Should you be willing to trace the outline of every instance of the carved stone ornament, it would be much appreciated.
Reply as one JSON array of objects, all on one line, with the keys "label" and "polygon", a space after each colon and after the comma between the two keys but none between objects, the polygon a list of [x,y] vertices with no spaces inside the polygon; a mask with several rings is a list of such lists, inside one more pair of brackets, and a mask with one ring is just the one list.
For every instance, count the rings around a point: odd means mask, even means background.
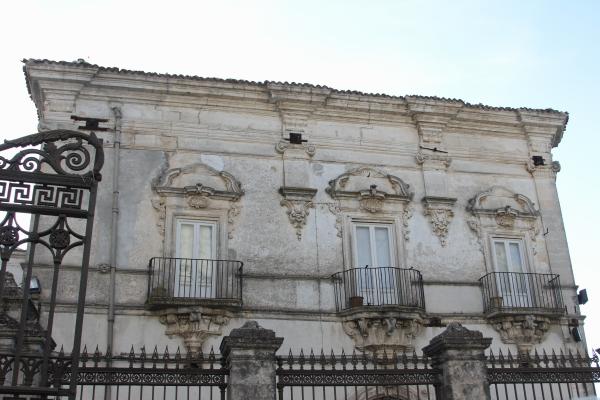
[{"label": "carved stone ornament", "polygon": [[544,337],[548,330],[552,321],[549,317],[538,315],[503,315],[489,319],[490,323],[499,334],[503,343],[510,344],[516,344],[520,352],[529,352],[533,346],[539,344],[543,341]]},{"label": "carved stone ornament", "polygon": [[402,220],[403,226],[403,233],[404,239],[405,241],[409,241],[410,237],[410,230],[409,221],[413,214],[413,209],[412,205],[406,205],[403,211],[403,216]]},{"label": "carved stone ornament", "polygon": [[454,215],[452,207],[456,200],[455,198],[435,197],[426,197],[423,199],[424,209],[424,215],[429,217],[433,232],[439,238],[441,245],[445,247],[447,245],[448,227]]},{"label": "carved stone ornament", "polygon": [[183,338],[184,343],[188,351],[194,352],[198,352],[202,350],[202,344],[211,336],[220,336],[222,333],[222,328],[229,322],[230,316],[225,314],[209,314],[193,311],[169,311],[159,317],[159,321],[166,326],[165,333],[170,338],[177,336]]},{"label": "carved stone ornament", "polygon": [[384,351],[388,352],[392,351],[401,352],[414,350],[414,339],[419,335],[422,330],[423,322],[418,318],[402,318],[395,316],[374,316],[370,317],[362,316],[358,316],[354,318],[350,317],[342,322],[345,333],[353,339],[356,349],[377,354]]},{"label": "carved stone ornament", "polygon": [[239,182],[229,173],[225,171],[218,171],[204,163],[194,163],[183,167],[171,168],[165,167],[152,182],[152,188],[156,195],[151,201],[153,207],[158,213],[157,224],[160,228],[160,232],[164,237],[165,221],[167,210],[167,205],[179,207],[185,205],[192,209],[223,208],[227,209],[228,230],[229,238],[233,236],[235,216],[239,215],[240,209],[236,204],[244,193]]},{"label": "carved stone ornament", "polygon": [[360,198],[359,202],[360,204],[360,208],[371,213],[376,213],[381,211],[383,207],[383,203],[385,199],[385,193],[377,190],[377,185],[371,185],[369,190],[361,191],[359,194]]},{"label": "carved stone ornament", "polygon": [[303,149],[309,157],[313,157],[316,153],[316,148],[314,144],[305,143],[299,144],[293,144],[289,142],[284,140],[280,140],[275,146],[276,153],[284,154],[287,149],[294,148]]},{"label": "carved stone ornament", "polygon": [[341,238],[342,236],[342,225],[343,219],[341,209],[339,203],[327,203],[328,210],[334,215],[336,219],[335,222],[335,227],[337,232],[337,236]]},{"label": "carved stone ornament", "polygon": [[360,167],[351,170],[330,181],[326,191],[333,199],[348,198],[357,198],[360,200],[364,198],[384,200],[391,200],[409,202],[413,196],[410,186],[397,177],[376,169],[369,167]]},{"label": "carved stone ornament", "polygon": [[300,241],[302,238],[302,232],[303,228],[306,224],[310,208],[314,207],[312,200],[318,189],[303,188],[281,187],[279,191],[284,198],[280,201],[280,205],[286,207],[289,220],[296,232],[297,239]]},{"label": "carved stone ornament", "polygon": [[419,165],[425,164],[426,162],[430,162],[434,164],[438,164],[444,168],[448,168],[453,160],[447,155],[431,154],[426,154],[422,151],[418,151],[415,157],[416,161]]}]

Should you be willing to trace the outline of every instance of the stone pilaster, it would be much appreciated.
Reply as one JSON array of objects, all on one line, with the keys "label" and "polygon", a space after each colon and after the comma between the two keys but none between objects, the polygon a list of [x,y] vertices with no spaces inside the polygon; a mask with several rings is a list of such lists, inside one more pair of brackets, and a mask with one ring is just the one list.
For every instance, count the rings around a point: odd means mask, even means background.
[{"label": "stone pilaster", "polygon": [[276,392],[276,365],[275,354],[283,342],[283,338],[276,337],[274,331],[260,327],[256,321],[248,321],[240,328],[232,330],[229,336],[224,337],[220,346],[220,351],[230,368],[228,392],[228,400],[244,399],[249,400],[275,400]]},{"label": "stone pilaster", "polygon": [[492,342],[492,338],[484,338],[481,332],[469,330],[458,323],[450,323],[445,331],[431,340],[429,345],[423,348],[425,355],[432,358],[432,366],[441,370],[441,377],[439,385],[436,389],[437,400],[449,400],[490,399],[490,395],[484,351]]}]

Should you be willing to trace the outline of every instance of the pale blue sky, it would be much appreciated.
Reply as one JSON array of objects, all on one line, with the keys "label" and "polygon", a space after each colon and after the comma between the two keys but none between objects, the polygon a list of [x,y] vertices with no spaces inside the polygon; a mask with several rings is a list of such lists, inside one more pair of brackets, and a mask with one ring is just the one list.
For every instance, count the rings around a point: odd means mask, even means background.
[{"label": "pale blue sky", "polygon": [[511,107],[553,108],[570,112],[570,121],[560,147],[554,151],[554,159],[561,162],[563,168],[558,177],[558,185],[576,278],[579,285],[588,289],[590,301],[582,310],[588,317],[588,347],[600,347],[600,276],[596,250],[600,248],[600,213],[596,205],[600,197],[600,179],[594,161],[600,159],[600,139],[597,132],[598,103],[596,99],[600,90],[600,1],[324,1],[162,1],[48,1],[4,2],[0,32],[3,39],[0,68],[1,105],[4,112],[2,137],[14,137],[35,132],[37,122],[34,107],[27,95],[20,60],[28,57],[70,61],[80,58],[101,65],[157,72],[255,80],[279,80],[322,84],[337,88],[398,95],[415,94],[460,98],[468,102]]}]

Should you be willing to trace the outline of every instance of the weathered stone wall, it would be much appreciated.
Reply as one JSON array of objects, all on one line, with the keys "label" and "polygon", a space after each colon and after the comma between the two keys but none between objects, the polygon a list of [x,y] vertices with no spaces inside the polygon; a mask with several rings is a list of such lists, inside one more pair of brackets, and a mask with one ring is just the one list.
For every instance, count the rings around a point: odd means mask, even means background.
[{"label": "weathered stone wall", "polygon": [[[473,326],[489,337],[500,337],[484,317],[478,278],[494,269],[485,249],[489,242],[474,226],[469,200],[496,185],[527,197],[540,209],[539,231],[523,232],[529,271],[560,273],[565,303],[570,314],[575,313],[575,288],[555,185],[557,165],[552,164],[550,149],[559,142],[567,115],[557,112],[485,108],[443,99],[385,97],[341,92],[317,87],[172,78],[98,69],[94,66],[29,62],[26,66],[28,84],[40,115],[40,129],[77,128],[70,115],[109,118],[108,128],[115,124],[111,107],[119,107],[123,118],[119,178],[120,189],[117,264],[115,347],[126,351],[132,343],[182,343],[178,337],[167,338],[157,314],[145,309],[148,260],[155,256],[174,256],[173,218],[178,215],[219,217],[219,257],[244,261],[244,305],[221,330],[225,334],[251,317],[286,338],[283,347],[353,347],[353,341],[344,333],[335,307],[330,275],[352,265],[347,221],[352,217],[394,221],[398,267],[420,269],[425,282],[425,301],[428,315]],[[105,141],[106,162],[99,190],[87,301],[90,312],[86,317],[85,344],[105,341],[112,202],[113,131],[98,133]],[[210,198],[208,207],[196,209],[176,198],[167,208],[163,219],[154,184],[169,170],[198,164],[218,172],[226,171],[240,183],[244,193],[237,201]],[[379,212],[365,211],[357,201],[336,199],[326,191],[330,181],[361,166],[391,174],[410,186],[412,198],[396,202],[385,200]],[[300,186],[317,190],[299,229],[291,223],[280,190],[281,186]],[[75,272],[65,267],[59,287],[60,319],[69,320],[76,291]],[[569,342],[566,317],[551,326],[544,337],[550,347]],[[425,326],[414,340],[414,346],[423,346],[443,328]],[[291,131],[302,132],[307,144],[294,146],[282,141]],[[36,273],[42,282],[50,281],[50,272],[40,254]],[[57,324],[57,341],[68,341],[68,333]],[[531,156],[542,155],[547,165],[532,166]],[[218,345],[219,336],[211,336],[204,346]],[[230,206],[235,205],[240,212],[230,219]],[[433,215],[441,216],[440,225],[432,225]],[[190,175],[199,182],[213,177]],[[76,254],[64,264],[74,263]],[[334,206],[343,204],[338,214]]]}]

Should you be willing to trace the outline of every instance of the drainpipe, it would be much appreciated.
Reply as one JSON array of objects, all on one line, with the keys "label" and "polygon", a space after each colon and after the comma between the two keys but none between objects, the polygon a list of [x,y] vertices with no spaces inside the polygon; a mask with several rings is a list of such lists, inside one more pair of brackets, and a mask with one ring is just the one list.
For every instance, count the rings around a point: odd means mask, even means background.
[{"label": "drainpipe", "polygon": [[107,322],[107,350],[113,351],[113,340],[115,315],[116,273],[118,234],[119,198],[119,180],[121,128],[121,120],[122,116],[120,107],[113,107],[112,109],[115,119],[114,137],[113,146],[113,155],[112,208],[112,219],[110,243],[110,271],[109,298]]}]

